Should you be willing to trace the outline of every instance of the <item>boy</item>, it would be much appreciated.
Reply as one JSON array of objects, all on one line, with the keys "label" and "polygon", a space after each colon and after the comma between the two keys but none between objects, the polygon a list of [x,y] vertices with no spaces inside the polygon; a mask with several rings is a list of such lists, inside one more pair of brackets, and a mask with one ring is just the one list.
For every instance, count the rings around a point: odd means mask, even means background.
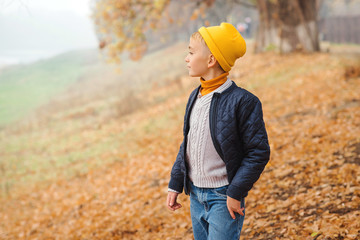
[{"label": "boy", "polygon": [[185,59],[191,77],[200,77],[201,85],[191,93],[186,108],[184,120],[184,138],[172,169],[168,192],[167,203],[168,208],[173,211],[181,208],[181,204],[177,202],[177,197],[184,189],[186,194],[190,194],[190,209],[194,236],[196,240],[208,239],[223,240],[239,239],[245,215],[245,203],[244,199],[253,185],[258,179],[269,159],[270,151],[267,135],[262,115],[262,108],[259,99],[249,92],[239,87],[227,77],[237,58],[242,57],[246,51],[246,43],[234,26],[228,23],[223,23],[219,26],[202,27],[190,37],[189,53]]}]

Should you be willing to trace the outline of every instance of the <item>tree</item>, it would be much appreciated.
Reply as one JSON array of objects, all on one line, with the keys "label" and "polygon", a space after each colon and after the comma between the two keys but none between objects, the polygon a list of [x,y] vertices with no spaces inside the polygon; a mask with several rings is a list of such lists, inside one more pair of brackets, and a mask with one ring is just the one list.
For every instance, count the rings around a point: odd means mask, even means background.
[{"label": "tree", "polygon": [[[179,24],[179,19],[174,20],[173,15],[170,14],[169,5],[174,4],[172,8],[181,13],[182,20],[180,24],[190,27],[186,22],[200,20],[203,25],[215,24],[214,21],[222,21],[227,18],[233,4],[240,4],[246,7],[257,7],[260,17],[259,29],[256,39],[256,45],[255,50],[259,52],[267,50],[269,46],[273,46],[285,53],[300,50],[311,52],[319,50],[319,46],[317,24],[317,0],[226,0],[222,1],[210,0],[197,0],[195,1],[183,0],[172,1],[168,0],[95,0],[93,16],[99,41],[99,47],[106,50],[108,55],[113,62],[120,62],[120,57],[123,52],[128,52],[131,59],[136,60],[141,58],[148,48],[148,42],[147,33],[152,32],[151,39],[154,35],[153,33],[161,25],[170,28],[172,24]],[[206,18],[206,10],[216,14],[210,14]],[[214,7],[221,9],[220,11],[214,11]]]},{"label": "tree", "polygon": [[136,60],[140,59],[147,49],[147,43],[145,35],[146,31],[156,28],[156,24],[160,19],[164,10],[168,4],[169,0],[96,0],[93,12],[93,17],[97,34],[99,41],[99,49],[107,49],[107,54],[113,62],[118,63],[120,60],[120,55],[124,52],[129,52],[129,55],[132,60]]},{"label": "tree", "polygon": [[269,46],[273,45],[279,49],[282,53],[292,52],[298,50],[309,52],[319,51],[319,47],[317,23],[317,6],[315,0],[257,0],[257,5],[260,17],[260,23],[257,37],[255,50],[258,52],[264,51]]}]

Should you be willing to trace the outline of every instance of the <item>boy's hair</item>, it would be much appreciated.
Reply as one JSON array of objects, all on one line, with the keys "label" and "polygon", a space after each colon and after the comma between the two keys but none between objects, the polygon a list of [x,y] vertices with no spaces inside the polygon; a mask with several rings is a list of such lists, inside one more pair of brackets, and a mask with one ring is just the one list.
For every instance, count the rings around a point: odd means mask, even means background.
[{"label": "boy's hair", "polygon": [[[211,54],[211,52],[204,39],[200,33],[200,32],[197,31],[193,33],[190,38],[194,40],[200,41],[209,51]],[[225,72],[219,63],[217,62],[218,67],[223,71]]]},{"label": "boy's hair", "polygon": [[204,39],[198,31],[194,32],[191,36],[191,39],[198,40],[202,42],[206,47],[208,47]]}]

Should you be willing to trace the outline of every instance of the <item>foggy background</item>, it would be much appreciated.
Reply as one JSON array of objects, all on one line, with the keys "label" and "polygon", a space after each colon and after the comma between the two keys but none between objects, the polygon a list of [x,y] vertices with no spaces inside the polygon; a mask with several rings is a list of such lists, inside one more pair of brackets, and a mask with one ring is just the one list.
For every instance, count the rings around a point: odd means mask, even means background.
[{"label": "foggy background", "polygon": [[83,49],[96,48],[98,44],[95,35],[93,23],[90,18],[91,12],[90,0],[79,0],[75,1],[69,0],[54,1],[38,0],[25,0],[21,1],[1,0],[0,3],[0,66],[9,64],[26,63],[32,62],[39,59],[50,57],[63,52],[78,49]]},{"label": "foggy background", "polygon": [[[5,65],[23,63],[28,63],[53,56],[57,54],[76,49],[93,49],[98,47],[94,24],[91,18],[91,10],[94,5],[94,0],[81,0],[73,1],[69,0],[57,1],[35,0],[24,0],[20,1],[8,0],[0,0],[0,67]],[[350,41],[348,40],[341,40],[341,32],[333,32],[338,39],[326,39],[324,32],[329,31],[329,27],[338,31],[349,26],[344,19],[355,16],[359,16],[360,1],[336,1],[324,0],[318,16],[320,27],[320,40],[340,42]],[[249,35],[244,36],[252,38],[255,34],[258,23],[258,18],[256,10],[247,7],[245,11],[243,6],[236,5],[232,7],[233,17],[245,23],[244,19],[247,17],[252,17],[252,24]],[[199,25],[193,22],[189,22],[186,26],[180,29],[174,28],[171,34],[179,34],[183,39],[187,38],[187,34],[196,30]],[[215,3],[215,6],[210,9],[214,13],[224,11],[224,5],[221,9],[221,3]],[[164,47],[164,42],[159,45],[159,41],[151,41],[152,36],[148,36],[152,48]],[[335,26],[331,21],[338,23]],[[327,18],[328,25],[324,23]]]}]

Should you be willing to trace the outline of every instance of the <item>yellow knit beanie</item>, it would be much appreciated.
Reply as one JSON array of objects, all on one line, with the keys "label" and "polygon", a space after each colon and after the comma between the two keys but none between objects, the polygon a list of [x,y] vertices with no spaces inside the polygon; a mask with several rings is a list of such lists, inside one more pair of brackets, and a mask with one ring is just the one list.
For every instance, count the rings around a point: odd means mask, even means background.
[{"label": "yellow knit beanie", "polygon": [[244,55],[246,51],[246,45],[245,41],[241,35],[233,25],[229,23],[221,23],[221,26],[202,27],[198,30],[201,35],[205,41],[211,52],[219,63],[223,70],[227,72],[230,71],[236,60]]}]

